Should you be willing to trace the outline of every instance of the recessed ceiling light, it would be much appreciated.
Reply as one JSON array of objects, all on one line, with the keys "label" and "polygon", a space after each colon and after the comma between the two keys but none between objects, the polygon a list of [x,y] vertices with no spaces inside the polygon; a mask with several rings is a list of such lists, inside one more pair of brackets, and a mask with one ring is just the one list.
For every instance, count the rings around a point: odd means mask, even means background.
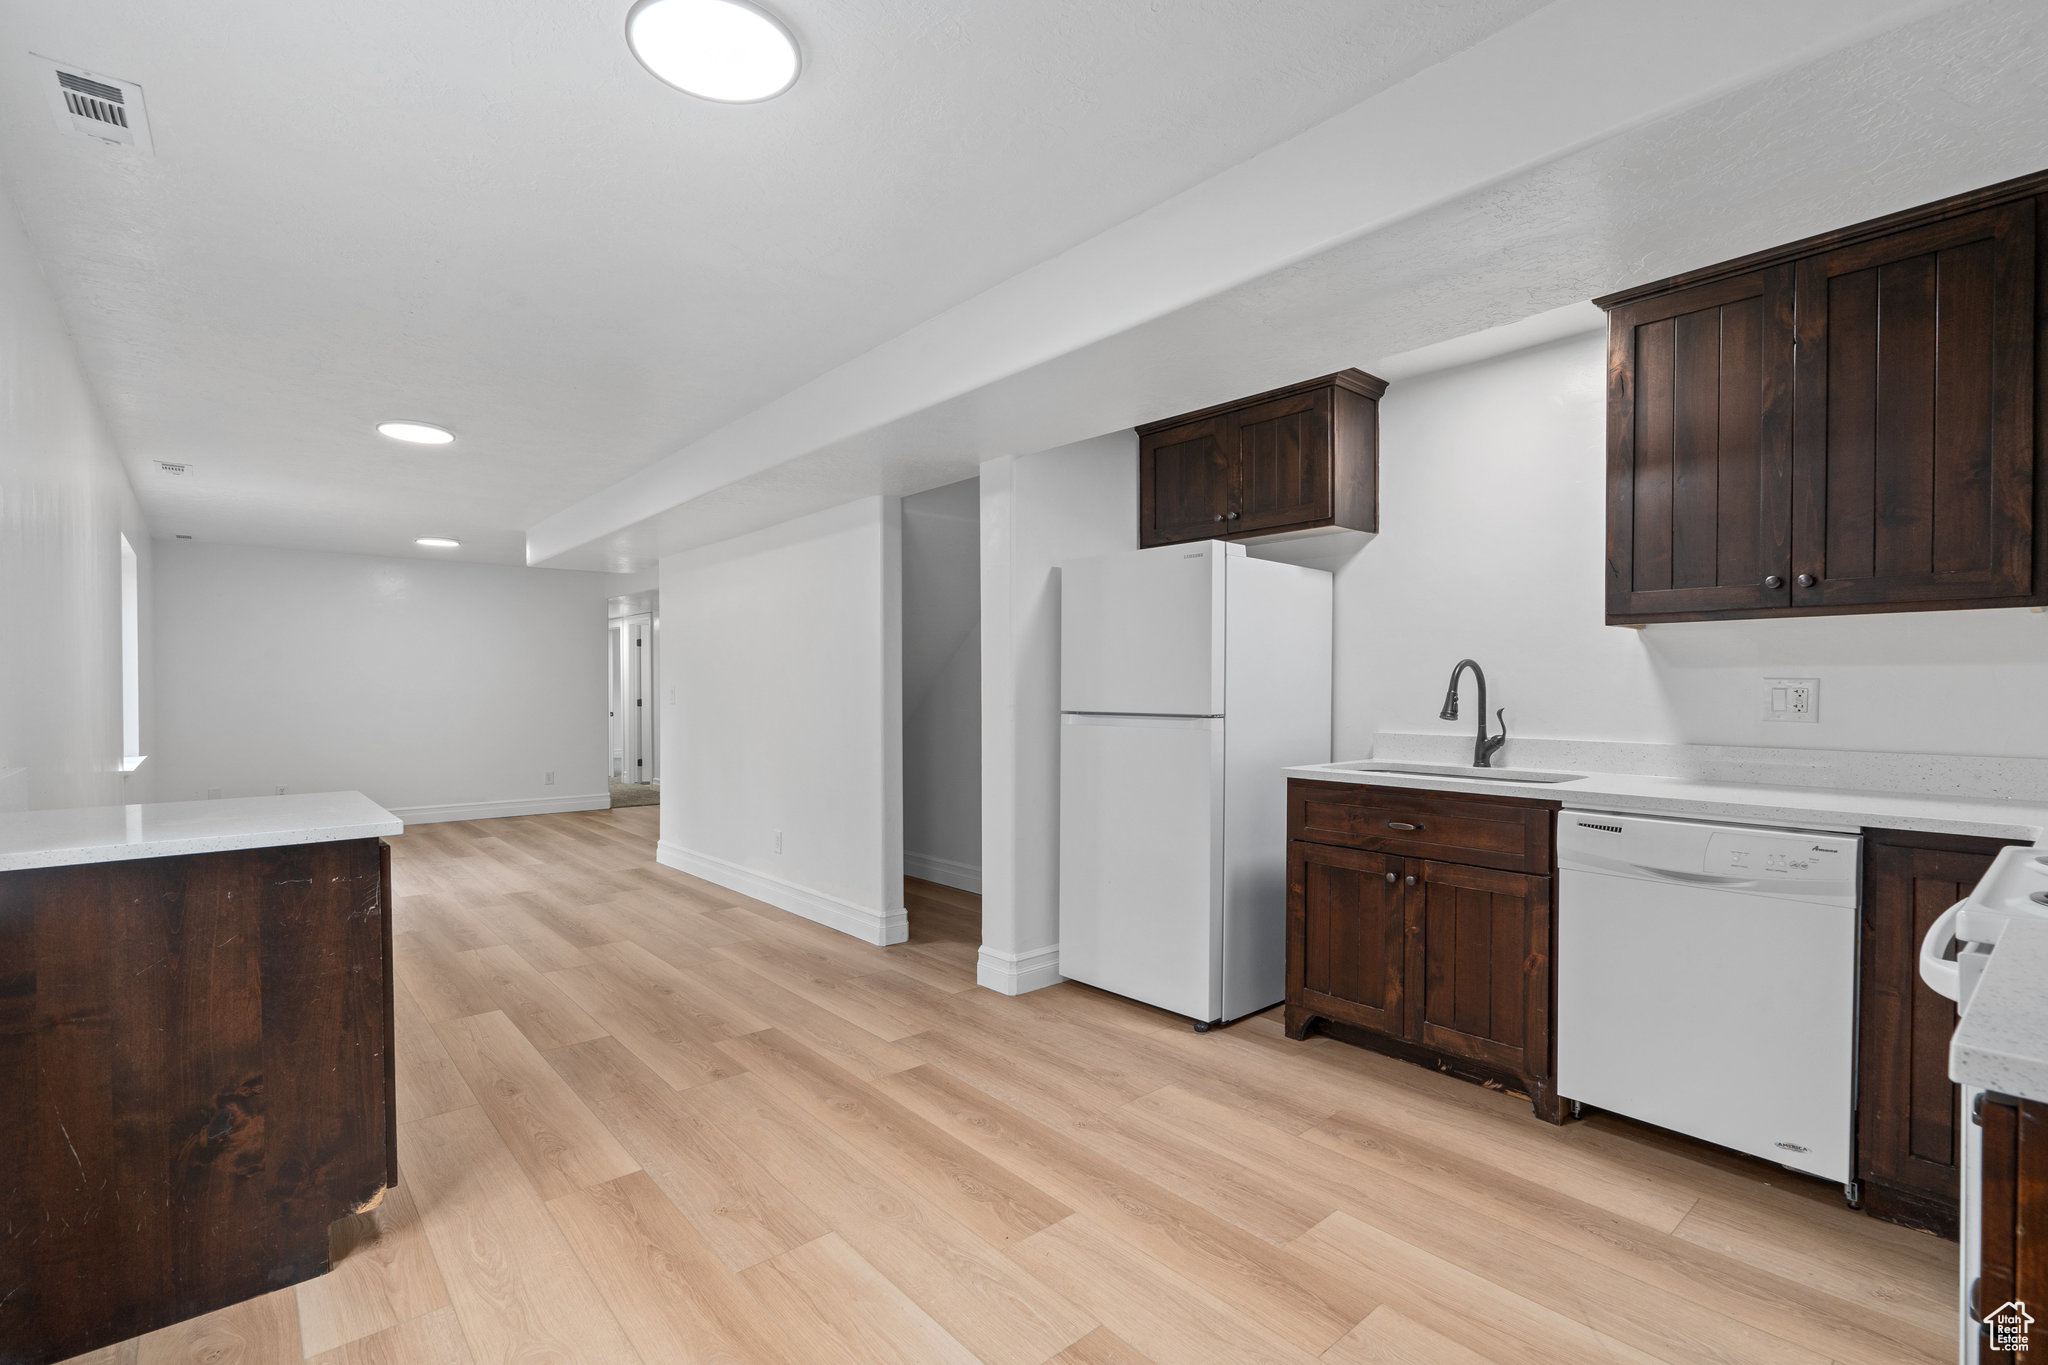
[{"label": "recessed ceiling light", "polygon": [[452,443],[454,434],[447,429],[429,424],[407,421],[386,421],[378,424],[376,429],[381,434],[389,438],[410,443],[436,445]]},{"label": "recessed ceiling light", "polygon": [[637,59],[657,78],[687,93],[716,102],[749,103],[769,99],[790,88],[799,73],[800,61],[795,39],[777,18],[743,0],[639,0],[627,17],[627,40]]},{"label": "recessed ceiling light", "polygon": [[417,538],[415,543],[420,546],[431,548],[459,548],[460,544],[458,540],[445,537],[428,536]]}]

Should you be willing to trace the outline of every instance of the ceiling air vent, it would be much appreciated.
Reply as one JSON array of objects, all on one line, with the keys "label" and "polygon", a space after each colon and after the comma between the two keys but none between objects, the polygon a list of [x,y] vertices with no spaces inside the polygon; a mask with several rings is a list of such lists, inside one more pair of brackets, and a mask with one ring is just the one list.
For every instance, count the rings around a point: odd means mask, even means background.
[{"label": "ceiling air vent", "polygon": [[60,130],[82,134],[97,140],[154,154],[141,86],[71,64],[39,57],[48,104]]}]

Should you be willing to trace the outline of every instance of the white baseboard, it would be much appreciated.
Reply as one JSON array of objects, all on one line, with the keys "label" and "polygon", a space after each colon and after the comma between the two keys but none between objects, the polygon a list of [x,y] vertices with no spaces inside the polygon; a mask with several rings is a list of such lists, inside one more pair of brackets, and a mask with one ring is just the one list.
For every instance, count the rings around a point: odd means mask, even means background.
[{"label": "white baseboard", "polygon": [[903,856],[906,875],[977,894],[982,890],[981,869],[977,866],[932,855],[905,851]]},{"label": "white baseboard", "polygon": [[657,861],[867,942],[881,947],[908,941],[907,912],[900,906],[882,913],[704,853],[687,849],[664,839],[657,845]]},{"label": "white baseboard", "polygon": [[589,810],[601,810],[610,808],[610,797],[608,792],[555,797],[389,808],[392,814],[407,824],[415,824],[484,819]]},{"label": "white baseboard", "polygon": [[1007,953],[984,946],[979,949],[976,978],[978,985],[1007,995],[1019,995],[1057,984],[1066,979],[1059,974],[1059,946],[1054,945],[1020,954]]}]

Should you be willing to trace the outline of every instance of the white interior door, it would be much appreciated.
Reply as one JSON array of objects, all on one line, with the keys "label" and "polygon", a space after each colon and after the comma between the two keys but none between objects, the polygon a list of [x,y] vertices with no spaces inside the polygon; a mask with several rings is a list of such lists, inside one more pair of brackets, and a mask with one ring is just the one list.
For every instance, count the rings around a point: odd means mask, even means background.
[{"label": "white interior door", "polygon": [[620,635],[621,713],[623,718],[624,782],[643,783],[653,780],[648,752],[650,732],[648,711],[649,693],[649,660],[652,652],[651,619],[646,613],[622,618]]},{"label": "white interior door", "polygon": [[622,780],[626,760],[622,689],[622,621],[614,620],[608,624],[607,653],[608,738],[610,776],[615,780]]},{"label": "white interior door", "polygon": [[1061,728],[1060,970],[1064,976],[1204,1022],[1221,1017],[1222,802],[1223,722],[1215,718],[1067,716]]}]

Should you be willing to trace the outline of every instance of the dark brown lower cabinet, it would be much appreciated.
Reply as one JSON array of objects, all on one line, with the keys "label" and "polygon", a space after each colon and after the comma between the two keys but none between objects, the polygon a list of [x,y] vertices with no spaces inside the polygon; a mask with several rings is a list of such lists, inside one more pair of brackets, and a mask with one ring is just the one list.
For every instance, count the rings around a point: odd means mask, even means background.
[{"label": "dark brown lower cabinet", "polygon": [[1536,1081],[1549,1078],[1551,878],[1436,862],[1420,863],[1422,985],[1416,1005],[1415,1038],[1425,1046]]},{"label": "dark brown lower cabinet", "polygon": [[55,1361],[312,1277],[328,1269],[328,1225],[373,1200],[395,1179],[388,853],[374,838],[0,873],[0,1229],[0,1360],[10,1365]]},{"label": "dark brown lower cabinet", "polygon": [[1960,1128],[1959,1089],[1948,1079],[1947,1048],[1958,1017],[1955,1004],[1926,987],[1918,975],[1919,944],[1937,917],[1976,887],[2003,841],[1867,829],[1865,833],[1857,1123],[1858,1172],[1865,1207],[1875,1217],[1956,1237],[1958,1222]]},{"label": "dark brown lower cabinet", "polygon": [[2033,1310],[2048,1303],[2048,1105],[1987,1092],[1973,1120],[1982,1126],[1980,1261],[1978,1275],[1968,1289],[1970,1314],[1984,1332],[1980,1358],[1986,1362],[2028,1359]]},{"label": "dark brown lower cabinet", "polygon": [[1528,1092],[1538,1115],[1559,1123],[1551,1045],[1553,886],[1552,878],[1295,840],[1290,846],[1290,891],[1286,1031],[1298,1039],[1322,1023],[1336,1035],[1464,1075],[1511,1085]]},{"label": "dark brown lower cabinet", "polygon": [[1297,842],[1290,844],[1289,976],[1286,1018],[1289,1035],[1303,1036],[1296,1021],[1321,1016],[1400,1037],[1407,1033],[1404,987],[1410,899],[1403,882],[1405,860],[1376,853]]}]

